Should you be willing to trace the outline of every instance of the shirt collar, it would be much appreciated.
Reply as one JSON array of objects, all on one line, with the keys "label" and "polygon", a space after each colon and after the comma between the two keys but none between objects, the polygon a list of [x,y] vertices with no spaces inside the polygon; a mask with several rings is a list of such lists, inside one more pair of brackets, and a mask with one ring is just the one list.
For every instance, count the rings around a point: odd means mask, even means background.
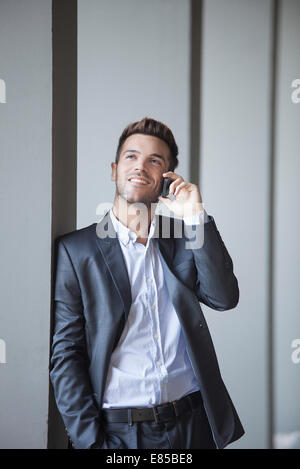
[{"label": "shirt collar", "polygon": [[[137,237],[136,233],[132,231],[116,218],[115,213],[114,215],[112,207],[109,211],[110,216],[115,230],[120,241],[126,246],[131,242],[135,244]],[[156,221],[156,217],[155,214],[151,222],[148,236],[147,245],[153,236],[155,229]]]}]

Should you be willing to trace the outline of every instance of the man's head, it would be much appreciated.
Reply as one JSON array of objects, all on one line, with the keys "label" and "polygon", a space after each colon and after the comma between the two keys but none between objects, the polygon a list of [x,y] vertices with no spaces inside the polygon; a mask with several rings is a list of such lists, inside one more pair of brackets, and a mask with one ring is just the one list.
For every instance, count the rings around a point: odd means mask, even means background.
[{"label": "man's head", "polygon": [[171,130],[164,124],[151,118],[143,118],[142,120],[128,125],[124,130],[120,137],[116,155],[115,162],[111,164],[112,170],[112,180],[116,182],[116,193],[129,203],[144,203],[148,205],[157,202],[158,197],[161,193],[163,180],[162,173],[169,171],[174,171],[178,164],[177,156],[178,154],[178,148]]}]

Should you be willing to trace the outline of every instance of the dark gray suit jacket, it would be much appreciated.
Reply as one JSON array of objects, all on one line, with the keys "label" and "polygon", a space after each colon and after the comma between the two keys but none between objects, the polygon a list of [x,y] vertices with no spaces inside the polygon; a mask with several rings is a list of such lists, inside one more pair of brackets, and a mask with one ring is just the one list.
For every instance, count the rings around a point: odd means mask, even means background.
[{"label": "dark gray suit jacket", "polygon": [[[88,448],[97,441],[102,445],[103,435],[101,423],[101,410],[104,390],[111,355],[119,340],[131,307],[131,288],[122,251],[108,212],[100,222],[64,235],[57,239],[57,260],[54,302],[55,321],[52,348],[50,375],[58,408],[64,421],[69,436],[75,448]],[[174,228],[179,221],[172,220],[170,238],[163,237],[161,228],[164,217],[157,216],[155,236],[157,240],[167,288],[181,324],[192,366],[199,383],[207,416],[218,448],[222,448],[244,435],[244,430],[222,379],[211,337],[199,301],[211,308],[220,311],[232,309],[238,304],[239,298],[238,282],[233,272],[233,263],[218,231],[213,216],[204,226],[204,245],[199,249],[186,249],[186,236],[191,237],[190,226],[181,238],[174,237]],[[116,236],[101,238],[96,234],[107,226]]]}]

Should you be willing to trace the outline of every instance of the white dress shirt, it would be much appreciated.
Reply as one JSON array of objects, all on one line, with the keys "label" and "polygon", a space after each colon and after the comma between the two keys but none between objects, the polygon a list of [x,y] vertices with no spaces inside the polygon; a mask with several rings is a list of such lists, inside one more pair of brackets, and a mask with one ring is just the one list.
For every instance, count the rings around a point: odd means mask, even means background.
[{"label": "white dress shirt", "polygon": [[[162,267],[158,252],[157,239],[153,237],[155,226],[155,216],[152,221],[146,245],[136,242],[137,235],[119,221],[110,208],[110,215],[123,253],[131,287],[132,302],[129,314],[119,341],[111,357],[103,399],[103,408],[138,407],[148,407],[179,399],[185,395],[200,389],[192,368],[187,352],[185,342],[178,317],[169,296],[164,279]],[[203,211],[200,216],[184,218],[184,223],[202,223],[208,220],[206,212]]]}]

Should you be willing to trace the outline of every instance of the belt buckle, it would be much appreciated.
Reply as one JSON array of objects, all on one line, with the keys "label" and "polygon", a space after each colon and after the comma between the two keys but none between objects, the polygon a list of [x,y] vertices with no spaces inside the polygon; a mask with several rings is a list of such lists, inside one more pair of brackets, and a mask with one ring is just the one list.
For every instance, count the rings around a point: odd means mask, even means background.
[{"label": "belt buckle", "polygon": [[152,407],[154,415],[155,423],[160,423],[159,419],[159,415],[157,409],[158,405],[156,405],[152,406]]},{"label": "belt buckle", "polygon": [[177,417],[179,417],[179,415],[177,407],[176,408],[177,401],[175,400],[176,401],[172,401],[172,403],[176,418]]}]

